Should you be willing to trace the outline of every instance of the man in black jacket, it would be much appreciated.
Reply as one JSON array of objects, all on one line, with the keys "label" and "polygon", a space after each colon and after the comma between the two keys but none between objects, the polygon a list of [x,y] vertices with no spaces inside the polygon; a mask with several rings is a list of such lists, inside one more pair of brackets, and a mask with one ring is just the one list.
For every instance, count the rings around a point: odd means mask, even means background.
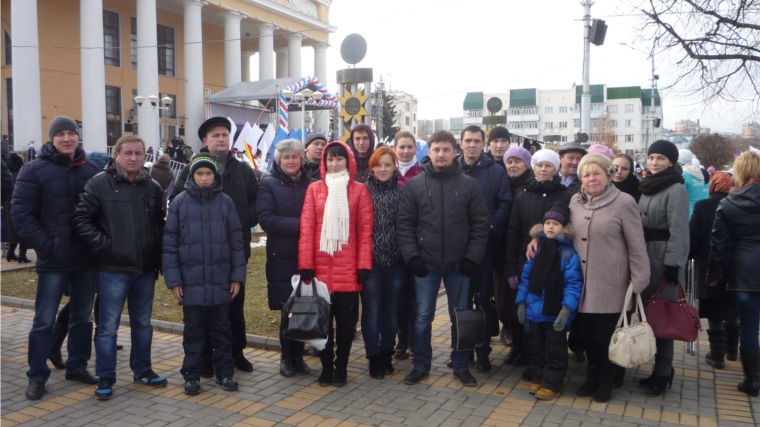
[{"label": "man in black jacket", "polygon": [[132,344],[130,364],[136,382],[156,387],[166,385],[167,381],[152,370],[151,353],[152,330],[151,317],[156,277],[160,270],[161,251],[166,212],[166,199],[161,186],[151,178],[144,166],[146,152],[143,140],[139,136],[122,136],[113,147],[114,158],[106,165],[105,170],[89,180],[82,193],[72,220],[77,235],[87,243],[91,251],[97,256],[98,268],[99,320],[96,342],[96,370],[99,380],[95,395],[98,400],[110,400],[116,376],[116,336],[125,302],[128,301]]},{"label": "man in black jacket", "polygon": [[[415,278],[415,287],[417,298],[417,310],[414,331],[414,369],[404,380],[404,384],[415,384],[428,376],[432,359],[431,333],[439,287],[442,279],[448,296],[449,311],[467,308],[470,279],[476,277],[485,252],[490,230],[488,209],[482,192],[477,182],[463,174],[454,159],[457,144],[453,135],[446,131],[437,131],[430,137],[428,159],[423,160],[421,174],[407,182],[402,193],[397,220],[397,237],[402,254]],[[477,382],[469,371],[466,351],[451,351],[454,375],[466,386],[476,386]]]},{"label": "man in black jacket", "polygon": [[79,128],[72,118],[58,116],[49,125],[50,141],[42,147],[40,154],[35,160],[28,161],[20,170],[11,199],[11,218],[20,240],[37,253],[36,271],[38,276],[33,327],[29,334],[28,357],[29,369],[26,373],[30,381],[25,396],[31,400],[41,399],[51,371],[46,362],[51,346],[55,319],[63,294],[70,292],[70,310],[68,352],[66,363],[66,378],[94,385],[98,381],[86,369],[91,355],[92,327],[90,320],[97,283],[97,271],[85,244],[75,236],[71,223],[78,195],[89,179],[98,173],[97,165],[86,158],[84,150],[79,146]]},{"label": "man in black jacket", "polygon": [[317,181],[321,180],[321,165],[322,153],[327,144],[327,139],[325,135],[319,132],[312,132],[305,138],[306,160],[304,164],[304,168],[307,172],[308,176],[311,181]]},{"label": "man in black jacket", "polygon": [[[255,205],[258,183],[252,168],[245,163],[238,161],[232,154],[230,150],[230,134],[231,126],[228,119],[221,117],[212,117],[203,123],[199,128],[198,135],[208,149],[209,154],[215,159],[218,171],[222,178],[222,192],[232,198],[242,226],[245,256],[247,261],[251,254],[251,230],[257,223]],[[239,292],[231,303],[229,319],[232,331],[232,355],[237,369],[244,372],[253,372],[253,365],[244,357],[243,350],[247,344],[244,312],[245,290],[245,284],[241,284]],[[209,336],[207,335],[204,361],[203,376],[207,378],[213,377],[212,349]],[[189,165],[181,170],[170,197],[170,202],[177,196],[184,191],[189,172]]]}]

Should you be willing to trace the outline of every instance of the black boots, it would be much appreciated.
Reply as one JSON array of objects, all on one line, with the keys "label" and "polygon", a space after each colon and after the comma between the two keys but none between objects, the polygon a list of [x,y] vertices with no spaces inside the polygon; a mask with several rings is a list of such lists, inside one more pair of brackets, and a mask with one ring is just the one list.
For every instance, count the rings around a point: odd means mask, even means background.
[{"label": "black boots", "polygon": [[16,257],[15,251],[17,244],[11,243],[10,242],[6,253],[6,261],[10,262],[18,260],[17,255]]},{"label": "black boots", "polygon": [[381,359],[383,371],[384,375],[390,375],[394,373],[394,368],[392,362],[392,360],[394,353],[393,351],[381,351]]},{"label": "black boots", "polygon": [[279,371],[282,376],[287,377],[292,377],[296,374],[296,370],[293,364],[293,359],[292,355],[293,351],[293,341],[288,339],[281,338],[280,337],[281,352],[280,363],[280,367]]},{"label": "black boots", "polygon": [[626,369],[617,365],[613,364],[614,373],[613,380],[613,388],[618,388],[622,386],[624,382],[624,380]]},{"label": "black boots", "polygon": [[25,263],[30,263],[31,261],[26,257],[27,250],[26,246],[24,244],[20,244],[19,247],[18,263],[22,264]]},{"label": "black boots", "polygon": [[596,402],[603,403],[609,401],[612,395],[613,382],[615,373],[615,365],[608,360],[605,361],[600,370],[598,383],[593,395]]},{"label": "black boots", "polygon": [[320,357],[322,366],[322,371],[318,379],[319,386],[325,387],[332,384],[335,371],[333,357],[334,359],[334,351],[330,348],[325,348],[319,352]]},{"label": "black boots", "polygon": [[305,361],[303,355],[305,344],[304,342],[292,340],[291,342],[293,347],[292,354],[293,366],[298,374],[309,375],[311,372],[309,367]]},{"label": "black boots", "polygon": [[648,387],[646,392],[647,396],[658,396],[664,394],[667,388],[671,388],[674,375],[674,369],[671,369],[671,374],[668,376],[662,376],[655,374],[652,375],[648,384]]},{"label": "black boots", "polygon": [[595,366],[589,365],[587,368],[587,375],[586,382],[577,390],[576,394],[581,397],[587,397],[593,395],[597,388],[600,373],[601,369],[601,366]]},{"label": "black boots", "polygon": [[739,329],[738,323],[732,326],[725,322],[726,350],[726,359],[730,361],[738,361]]},{"label": "black boots", "polygon": [[368,356],[369,362],[369,372],[370,376],[374,379],[384,379],[384,371],[383,369],[381,355],[377,354],[378,355]]},{"label": "black boots", "polygon": [[55,321],[53,327],[53,334],[50,351],[49,350],[48,358],[56,369],[64,369],[65,365],[62,356],[61,349],[68,332],[68,325]]},{"label": "black boots", "polygon": [[760,350],[748,350],[741,347],[741,361],[745,379],[742,383],[738,384],[738,388],[739,390],[748,394],[753,397],[757,397],[760,392]]},{"label": "black boots", "polygon": [[724,357],[727,349],[726,342],[726,331],[723,329],[708,329],[707,331],[710,348],[710,352],[707,353],[705,357],[705,362],[717,369],[724,369],[725,367]]}]

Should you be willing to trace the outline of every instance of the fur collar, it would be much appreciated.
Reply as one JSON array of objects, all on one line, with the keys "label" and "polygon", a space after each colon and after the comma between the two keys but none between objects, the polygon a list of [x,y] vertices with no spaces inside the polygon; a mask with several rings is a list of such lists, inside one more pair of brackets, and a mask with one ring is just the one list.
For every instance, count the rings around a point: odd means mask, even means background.
[{"label": "fur collar", "polygon": [[[572,240],[576,233],[575,229],[571,223],[568,223],[568,225],[564,227],[561,233],[556,238],[568,242]],[[530,231],[530,235],[533,239],[540,236],[545,237],[543,230],[543,223],[540,223],[533,226]]]}]

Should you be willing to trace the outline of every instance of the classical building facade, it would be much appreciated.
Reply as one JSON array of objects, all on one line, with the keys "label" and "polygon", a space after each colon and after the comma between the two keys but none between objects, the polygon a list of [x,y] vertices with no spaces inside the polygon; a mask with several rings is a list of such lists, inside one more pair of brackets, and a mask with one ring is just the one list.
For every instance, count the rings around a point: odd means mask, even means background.
[{"label": "classical building facade", "polygon": [[[201,144],[196,130],[209,114],[208,96],[251,77],[251,65],[257,66],[260,80],[284,77],[302,77],[301,54],[303,47],[314,49],[314,75],[327,85],[326,51],[330,34],[336,30],[327,21],[332,0],[107,0],[0,0],[2,36],[2,134],[10,134],[16,146],[26,146],[32,140],[38,147],[47,141],[47,126],[56,115],[67,115],[81,122],[83,146],[89,151],[104,151],[123,133],[151,134],[153,141],[167,140],[178,134],[197,150]],[[147,98],[151,95],[172,98],[172,104],[164,110],[145,101],[140,107],[132,99],[138,95]],[[327,129],[328,122],[325,114],[322,122],[314,126]]]}]

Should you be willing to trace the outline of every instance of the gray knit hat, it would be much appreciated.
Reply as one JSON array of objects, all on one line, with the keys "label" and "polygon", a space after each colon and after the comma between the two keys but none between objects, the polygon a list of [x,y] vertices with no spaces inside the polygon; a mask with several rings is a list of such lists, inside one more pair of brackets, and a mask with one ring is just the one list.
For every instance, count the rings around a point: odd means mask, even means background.
[{"label": "gray knit hat", "polygon": [[53,141],[54,136],[59,132],[67,130],[75,132],[78,136],[80,132],[79,127],[76,122],[72,119],[68,117],[64,116],[56,116],[51,122],[49,126],[49,141]]}]

